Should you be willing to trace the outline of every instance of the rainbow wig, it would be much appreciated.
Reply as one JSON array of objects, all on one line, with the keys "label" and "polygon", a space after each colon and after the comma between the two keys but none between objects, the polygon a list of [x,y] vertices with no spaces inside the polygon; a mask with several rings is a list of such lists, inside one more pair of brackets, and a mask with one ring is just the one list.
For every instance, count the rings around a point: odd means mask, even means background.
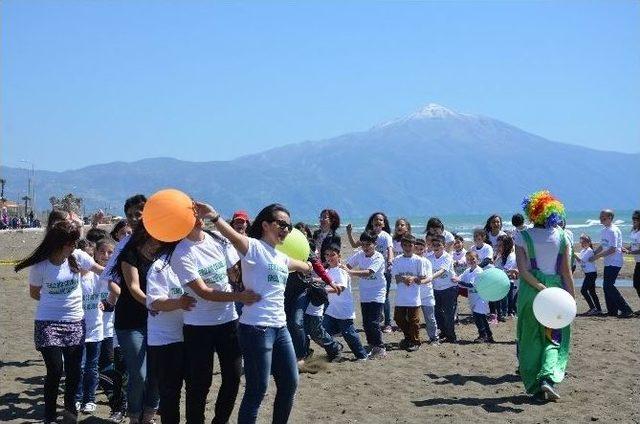
[{"label": "rainbow wig", "polygon": [[566,218],[564,205],[547,190],[541,190],[530,195],[522,200],[522,208],[529,220],[536,225],[543,226],[547,228],[554,227],[560,225]]}]

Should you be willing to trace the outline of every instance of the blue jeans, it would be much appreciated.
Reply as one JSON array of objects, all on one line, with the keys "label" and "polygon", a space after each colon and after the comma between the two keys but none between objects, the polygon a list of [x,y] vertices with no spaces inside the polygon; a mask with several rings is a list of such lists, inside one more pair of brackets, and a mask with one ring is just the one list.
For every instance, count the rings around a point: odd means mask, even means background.
[{"label": "blue jeans", "polygon": [[273,374],[277,389],[274,402],[272,423],[278,424],[287,422],[293,406],[294,398],[298,383],[298,371],[295,351],[287,327],[267,327],[239,324],[238,331],[238,336],[244,360],[244,365],[246,386],[238,414],[238,424],[256,423],[260,406],[268,387],[270,374]]},{"label": "blue jeans", "polygon": [[507,296],[508,300],[507,310],[508,314],[514,314],[514,316],[517,312],[517,288],[514,282],[512,280],[510,283],[510,288]]},{"label": "blue jeans", "polygon": [[454,341],[457,339],[455,329],[454,318],[458,293],[458,288],[454,286],[443,290],[434,290],[435,304],[435,316],[438,328],[441,330],[441,336],[445,337],[450,341]]},{"label": "blue jeans", "polygon": [[367,343],[371,348],[376,347],[384,348],[384,344],[382,340],[382,332],[380,326],[380,322],[382,315],[384,304],[375,302],[361,302],[361,310],[363,323],[363,327],[365,332]]},{"label": "blue jeans", "polygon": [[322,324],[324,328],[329,334],[333,335],[341,333],[345,341],[357,359],[362,359],[367,358],[367,354],[356,331],[353,319],[337,319],[331,316],[325,315]]},{"label": "blue jeans", "polygon": [[84,352],[82,359],[82,376],[79,383],[76,399],[77,401],[82,403],[83,405],[90,402],[95,404],[95,394],[99,380],[98,362],[99,362],[101,342],[86,342]]},{"label": "blue jeans", "polygon": [[306,333],[310,336],[313,341],[325,349],[326,353],[330,356],[335,355],[340,351],[340,344],[326,331],[322,324],[322,316],[315,316],[304,314],[304,328]]},{"label": "blue jeans", "polygon": [[157,410],[159,402],[159,396],[157,380],[157,374],[153,372],[153,368],[147,369],[147,342],[146,329],[136,329],[116,330],[118,340],[127,369],[128,375],[127,397],[128,401],[128,416],[137,418],[141,415],[143,411]]},{"label": "blue jeans", "polygon": [[297,359],[300,360],[307,357],[309,350],[309,338],[308,338],[304,328],[304,313],[309,303],[309,301],[305,291],[289,302],[285,306],[285,311],[287,319],[287,325],[294,348]]},{"label": "blue jeans", "polygon": [[391,326],[392,318],[391,306],[389,298],[391,282],[392,282],[392,277],[390,272],[385,272],[384,276],[386,281],[386,294],[384,306],[384,326]]},{"label": "blue jeans", "polygon": [[619,312],[626,314],[633,312],[626,301],[615,286],[616,280],[621,267],[611,266],[604,266],[603,283],[603,288],[608,315],[613,316],[617,316]]}]

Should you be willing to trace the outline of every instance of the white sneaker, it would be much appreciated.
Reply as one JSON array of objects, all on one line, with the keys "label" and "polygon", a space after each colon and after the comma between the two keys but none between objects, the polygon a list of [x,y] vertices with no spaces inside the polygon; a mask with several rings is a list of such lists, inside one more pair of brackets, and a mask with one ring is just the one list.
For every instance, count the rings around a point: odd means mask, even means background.
[{"label": "white sneaker", "polygon": [[82,409],[81,412],[88,414],[93,414],[96,410],[97,406],[96,404],[92,402],[89,402],[85,404]]},{"label": "white sneaker", "polygon": [[82,403],[80,402],[75,402],[75,405],[76,411],[80,411],[82,408]]}]

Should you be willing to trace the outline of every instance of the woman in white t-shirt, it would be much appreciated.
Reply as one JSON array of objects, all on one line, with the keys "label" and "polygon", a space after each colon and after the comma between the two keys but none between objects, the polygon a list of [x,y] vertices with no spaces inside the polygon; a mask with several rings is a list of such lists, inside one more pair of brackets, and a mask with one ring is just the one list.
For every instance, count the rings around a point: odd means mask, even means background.
[{"label": "woman in white t-shirt", "polygon": [[238,316],[234,302],[242,302],[247,306],[260,298],[251,290],[233,291],[229,276],[236,282],[239,275],[237,265],[240,259],[234,247],[221,234],[204,232],[204,222],[199,218],[191,232],[177,244],[171,256],[171,266],[185,292],[197,300],[194,309],[184,312],[184,339],[186,363],[186,422],[203,422],[207,396],[211,385],[214,362],[214,352],[218,356],[222,379],[216,402],[214,422],[227,422],[233,410],[240,382],[242,367],[242,358],[237,336]]},{"label": "woman in white t-shirt", "polygon": [[80,283],[80,271],[90,270],[100,273],[103,268],[95,263],[89,255],[76,249],[76,244],[80,237],[80,230],[78,226],[64,219],[50,226],[42,241],[32,254],[18,263],[15,267],[16,272],[30,267],[29,282],[29,293],[31,298],[39,302],[36,309],[34,339],[36,349],[42,354],[46,368],[44,387],[45,410],[44,423],[56,422],[56,405],[60,380],[63,372],[63,357],[64,361],[65,383],[64,406],[65,419],[77,419],[77,411],[75,403],[81,370],[81,363],[84,346],[85,332],[82,303],[82,291]]},{"label": "woman in white t-shirt", "polygon": [[244,286],[258,294],[261,298],[257,302],[244,306],[238,329],[238,337],[243,356],[246,385],[244,395],[239,409],[238,420],[240,424],[256,422],[260,406],[268,387],[270,374],[273,374],[277,388],[274,402],[272,422],[286,423],[291,412],[298,381],[298,370],[296,357],[291,338],[286,325],[286,317],[284,307],[284,292],[289,271],[311,272],[313,266],[308,262],[303,262],[289,257],[275,249],[276,245],[281,244],[292,229],[290,214],[286,208],[279,204],[272,204],[261,210],[250,227],[246,236],[238,233],[209,205],[196,203],[198,215],[203,219],[209,218],[223,236],[227,238],[240,254],[241,258]]},{"label": "woman in white t-shirt", "polygon": [[584,274],[584,278],[581,289],[581,293],[588,304],[590,309],[585,315],[598,315],[602,314],[601,306],[596,291],[596,287],[597,271],[595,263],[589,260],[594,256],[592,241],[590,237],[585,234],[581,234],[580,239],[581,250],[577,256],[577,260],[582,268]]},{"label": "woman in white t-shirt", "polygon": [[[158,380],[160,403],[162,407],[162,424],[178,424],[180,420],[180,396],[184,374],[185,357],[183,343],[183,311],[191,311],[197,300],[186,294],[178,278],[169,264],[169,258],[166,254],[152,263],[147,274],[146,305],[150,311],[147,321],[147,348],[149,352],[151,366],[155,367]],[[208,371],[202,368],[202,374]]]},{"label": "woman in white t-shirt", "polygon": [[631,242],[629,248],[623,248],[624,254],[634,255],[635,261],[635,265],[633,277],[633,285],[639,297],[640,297],[640,210],[635,210],[632,215],[632,227],[630,237]]},{"label": "woman in white t-shirt", "polygon": [[[389,299],[389,295],[391,280],[391,275],[390,271],[391,263],[394,257],[393,247],[393,243],[388,217],[382,212],[374,212],[369,218],[365,227],[364,232],[368,231],[377,236],[375,247],[376,251],[382,254],[386,264],[384,276],[386,281],[386,293],[385,302],[383,307],[384,321],[382,333],[392,333],[392,320],[391,307]],[[351,223],[346,228],[348,238],[351,245],[354,249],[361,246],[361,240],[356,241],[353,236]]]}]

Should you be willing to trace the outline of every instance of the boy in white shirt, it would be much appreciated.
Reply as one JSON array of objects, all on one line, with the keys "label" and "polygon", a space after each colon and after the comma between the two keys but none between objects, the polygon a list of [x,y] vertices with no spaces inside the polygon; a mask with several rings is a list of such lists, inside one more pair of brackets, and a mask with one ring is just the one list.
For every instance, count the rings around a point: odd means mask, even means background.
[{"label": "boy in white shirt", "polygon": [[478,330],[479,335],[475,342],[482,342],[493,343],[494,341],[487,317],[489,310],[487,302],[480,297],[475,286],[475,280],[483,271],[478,265],[478,256],[476,252],[471,251],[466,253],[466,261],[469,267],[458,277],[452,277],[453,281],[468,289],[468,297],[470,308],[472,309],[474,320]]},{"label": "boy in white shirt", "polygon": [[435,301],[435,315],[438,327],[441,331],[441,342],[455,343],[457,340],[454,323],[458,292],[458,287],[451,279],[455,274],[453,267],[453,260],[450,254],[444,250],[445,246],[445,241],[444,236],[433,236],[432,243],[434,255],[430,258],[433,270],[433,285]]},{"label": "boy in white shirt", "polygon": [[486,242],[487,238],[486,231],[480,228],[476,228],[473,232],[473,237],[474,245],[469,249],[477,253],[478,257],[478,264],[482,269],[493,263],[494,252],[492,246]]},{"label": "boy in white shirt", "polygon": [[404,334],[404,338],[400,343],[400,347],[410,352],[417,351],[420,345],[419,330],[420,323],[419,314],[421,302],[420,291],[420,285],[426,280],[426,276],[422,258],[413,253],[415,237],[409,234],[401,237],[402,255],[398,255],[393,261],[392,266],[392,272],[393,278],[397,284],[394,317],[397,324]]},{"label": "boy in white shirt", "polygon": [[340,260],[340,246],[336,244],[331,244],[325,250],[325,258],[329,266],[327,272],[336,285],[340,286],[343,289],[339,295],[333,289],[327,288],[329,300],[329,304],[325,311],[322,327],[331,335],[341,333],[345,341],[359,362],[367,360],[367,353],[363,346],[357,333],[354,324],[355,314],[353,296],[351,290],[350,278],[348,272],[341,267]]},{"label": "boy in white shirt", "polygon": [[360,278],[359,285],[363,325],[368,345],[372,348],[368,359],[381,359],[386,357],[386,349],[382,339],[382,331],[379,324],[381,320],[386,294],[386,281],[385,276],[386,262],[381,253],[377,252],[375,246],[377,235],[370,231],[365,231],[359,236],[362,250],[357,252],[347,260],[346,269],[349,274]]},{"label": "boy in white shirt", "polygon": [[431,262],[424,256],[426,248],[426,241],[421,239],[416,239],[414,247],[414,253],[419,256],[422,260],[425,273],[425,280],[420,286],[421,307],[425,322],[427,332],[429,339],[429,343],[434,344],[438,344],[438,329],[435,317],[435,302],[432,281],[432,269]]}]

